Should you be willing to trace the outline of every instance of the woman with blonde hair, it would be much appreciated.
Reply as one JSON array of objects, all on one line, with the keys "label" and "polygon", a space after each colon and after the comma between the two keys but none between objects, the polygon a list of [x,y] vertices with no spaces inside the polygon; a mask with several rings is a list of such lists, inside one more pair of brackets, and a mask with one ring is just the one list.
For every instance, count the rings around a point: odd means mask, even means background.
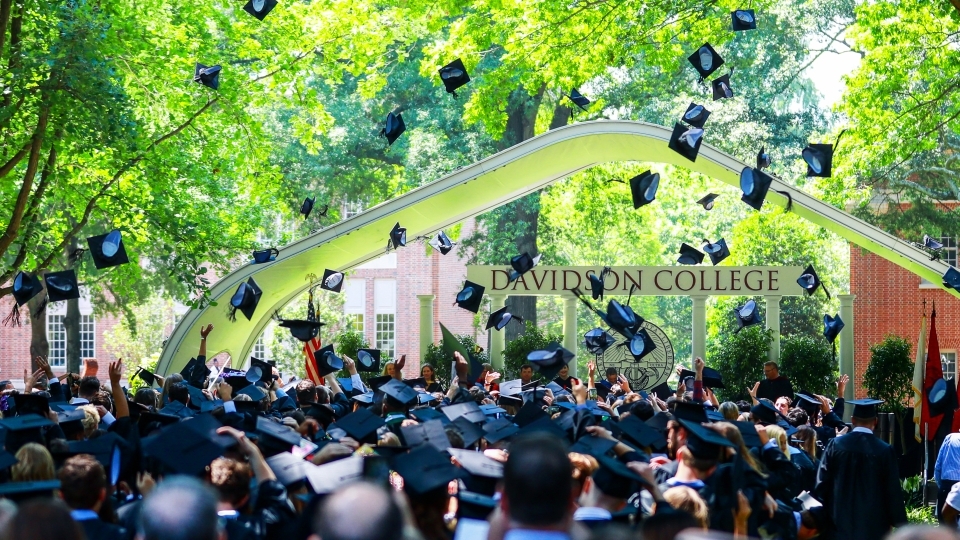
[{"label": "woman with blonde hair", "polygon": [[78,408],[84,411],[84,417],[81,422],[83,426],[84,434],[84,439],[88,438],[99,428],[100,416],[94,405],[84,405]]},{"label": "woman with blonde hair", "polygon": [[700,525],[703,530],[709,529],[709,510],[707,504],[699,494],[693,489],[687,486],[676,486],[666,490],[663,494],[664,498],[673,509],[685,511],[694,517]]},{"label": "woman with blonde hair", "polygon": [[[768,425],[764,428],[758,427],[758,429],[764,429],[770,442],[776,442],[776,449],[767,449],[761,452],[762,460],[769,473],[768,482],[768,492],[776,499],[784,501],[791,500],[800,493],[801,479],[802,472],[799,466],[791,460],[791,454],[785,429],[777,425]],[[786,457],[781,459],[780,455]]]},{"label": "woman with blonde hair", "polygon": [[405,366],[405,355],[401,355],[400,359],[396,361],[390,361],[385,363],[380,376],[390,376],[398,380],[403,380],[402,368]]},{"label": "woman with blonde hair", "polygon": [[54,462],[51,453],[43,445],[36,443],[27,443],[16,452],[15,456],[18,461],[11,469],[12,482],[20,482],[48,481],[56,479]]},{"label": "woman with blonde hair", "polygon": [[787,436],[785,430],[781,427],[777,425],[769,425],[764,428],[770,441],[775,441],[781,452],[783,452],[787,459],[790,460],[791,456],[788,445]]},{"label": "woman with blonde hair", "polygon": [[716,431],[722,436],[735,445],[736,452],[750,468],[762,477],[766,476],[764,472],[763,467],[756,459],[746,446],[739,428],[734,424],[727,422],[717,422],[703,426]]}]

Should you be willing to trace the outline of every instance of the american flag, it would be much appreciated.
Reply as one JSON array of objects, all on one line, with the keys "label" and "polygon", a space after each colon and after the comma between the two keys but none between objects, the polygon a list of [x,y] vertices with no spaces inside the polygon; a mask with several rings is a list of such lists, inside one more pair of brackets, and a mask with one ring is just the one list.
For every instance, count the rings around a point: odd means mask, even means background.
[{"label": "american flag", "polygon": [[316,361],[315,353],[322,348],[321,340],[318,336],[305,343],[303,351],[305,356],[305,368],[306,378],[318,385],[323,385],[323,377],[320,376],[318,367]]}]

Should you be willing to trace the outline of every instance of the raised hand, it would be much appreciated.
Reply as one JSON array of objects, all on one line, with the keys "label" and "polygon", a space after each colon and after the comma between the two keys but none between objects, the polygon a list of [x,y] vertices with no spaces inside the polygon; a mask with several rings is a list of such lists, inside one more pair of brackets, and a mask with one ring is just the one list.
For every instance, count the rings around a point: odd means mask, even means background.
[{"label": "raised hand", "polygon": [[201,327],[200,332],[201,337],[202,339],[206,339],[207,337],[213,329],[214,328],[213,324],[208,324],[205,326]]},{"label": "raised hand", "polygon": [[351,358],[343,354],[342,359],[345,367],[350,375],[356,375],[357,371],[355,361]]},{"label": "raised hand", "polygon": [[837,385],[837,393],[838,397],[844,397],[845,387],[849,381],[849,377],[846,373],[839,378]]},{"label": "raised hand", "polygon": [[588,368],[588,374],[592,377],[593,377],[596,371],[596,366],[594,362],[588,362],[587,366]]},{"label": "raised hand", "polygon": [[112,387],[117,387],[120,383],[121,377],[123,369],[123,359],[117,359],[117,361],[109,363],[109,377]]},{"label": "raised hand", "polygon": [[757,395],[759,388],[760,384],[759,380],[752,388],[748,388],[748,392],[753,401],[756,402],[757,400]]},{"label": "raised hand", "polygon": [[36,356],[36,362],[38,366],[46,375],[48,379],[52,381],[54,378],[54,373],[47,360],[41,356]]},{"label": "raised hand", "polygon": [[[400,359],[395,362],[395,370],[396,370],[398,374],[400,370],[402,370],[405,365],[405,361],[406,359],[405,354],[400,356]],[[403,376],[399,377],[397,378],[403,378],[401,377]]]}]

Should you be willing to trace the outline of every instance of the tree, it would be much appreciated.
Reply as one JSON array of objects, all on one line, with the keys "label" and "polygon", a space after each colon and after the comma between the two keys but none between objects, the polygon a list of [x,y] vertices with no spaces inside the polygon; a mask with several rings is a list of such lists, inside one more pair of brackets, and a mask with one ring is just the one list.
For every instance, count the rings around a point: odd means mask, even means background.
[{"label": "tree", "polygon": [[[425,363],[433,366],[435,373],[435,379],[441,382],[445,387],[448,386],[454,374],[451,370],[453,358],[445,354],[442,344],[430,344],[424,356],[421,366]],[[466,350],[471,353],[473,360],[479,363],[489,363],[490,359],[487,351],[477,351],[478,344],[473,336],[466,334],[458,334],[454,336]]]},{"label": "tree", "polygon": [[820,395],[834,396],[837,390],[836,385],[838,374],[838,366],[831,347],[824,338],[804,335],[794,335],[785,337],[782,341],[779,362],[780,371],[789,378],[795,391],[805,390]]},{"label": "tree", "polygon": [[767,358],[771,337],[769,332],[752,326],[738,333],[729,332],[710,342],[708,365],[720,372],[727,388],[716,391],[719,398],[724,401],[749,400],[748,388],[763,378],[762,367]]},{"label": "tree", "polygon": [[527,321],[525,332],[507,344],[503,352],[504,358],[504,367],[503,380],[519,379],[520,367],[527,362],[527,357],[530,352],[544,349],[551,343],[562,344],[563,336],[558,334],[545,334],[537,325]]},{"label": "tree", "polygon": [[870,397],[884,401],[881,409],[895,414],[899,417],[905,410],[912,396],[913,361],[911,359],[911,346],[905,339],[894,335],[889,335],[881,342],[870,347],[871,358],[863,377],[863,385]]}]

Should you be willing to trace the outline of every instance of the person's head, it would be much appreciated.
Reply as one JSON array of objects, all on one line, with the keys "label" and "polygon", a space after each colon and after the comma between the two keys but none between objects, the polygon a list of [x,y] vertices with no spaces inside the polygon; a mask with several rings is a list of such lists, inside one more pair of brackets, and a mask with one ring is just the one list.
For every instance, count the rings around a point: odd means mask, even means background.
[{"label": "person's head", "polygon": [[669,503],[672,508],[686,512],[693,516],[704,530],[709,529],[709,511],[706,503],[695,490],[686,486],[677,486],[666,490],[663,494],[665,500]]},{"label": "person's head", "polygon": [[686,444],[686,431],[678,421],[672,419],[667,422],[667,446],[668,456],[672,459],[677,457],[679,449]]},{"label": "person's head", "polygon": [[699,521],[694,516],[687,512],[680,510],[668,510],[659,511],[643,520],[641,528],[642,533],[641,537],[645,540],[674,540],[680,532],[686,529],[701,529]]},{"label": "person's head", "polygon": [[167,376],[164,381],[161,394],[165,402],[168,397],[169,389],[172,385],[184,381],[184,379],[182,375],[178,373],[174,373]]},{"label": "person's head", "polygon": [[590,477],[599,466],[596,458],[587,454],[583,454],[574,452],[569,452],[568,454],[572,467],[573,492],[572,497],[578,500],[582,492],[585,480]]},{"label": "person's head", "polygon": [[5,525],[0,531],[0,540],[85,540],[84,530],[79,523],[71,518],[70,510],[61,502],[54,499],[35,499],[23,503],[9,519]]},{"label": "person's head", "polygon": [[766,476],[762,471],[761,465],[747,447],[740,431],[735,424],[727,422],[715,422],[704,426],[715,431],[716,431],[729,441],[734,444],[735,452],[743,459],[745,463],[755,471],[762,476]]},{"label": "person's head", "polygon": [[100,381],[95,377],[85,377],[80,380],[78,387],[78,394],[80,398],[90,400],[96,396],[100,390],[101,386]]},{"label": "person's head", "polygon": [[249,499],[252,474],[250,466],[246,463],[227,458],[217,458],[210,464],[210,482],[217,492],[220,502],[230,505],[234,509],[242,508]]},{"label": "person's head", "polygon": [[532,365],[528,364],[523,364],[520,368],[520,378],[523,384],[525,384],[531,381],[533,377],[533,369]]},{"label": "person's head", "polygon": [[562,379],[566,380],[569,376],[569,365],[564,365],[560,370],[558,376]]},{"label": "person's head", "polygon": [[785,415],[788,423],[795,428],[809,424],[809,417],[806,411],[798,407],[794,407]]},{"label": "person's head", "polygon": [[791,399],[785,396],[781,396],[776,400],[774,404],[777,409],[782,415],[786,416],[789,412],[791,404]]},{"label": "person's head", "polygon": [[54,462],[51,453],[43,445],[31,442],[24,445],[17,451],[15,456],[18,461],[11,469],[12,481],[17,482],[42,481],[52,480],[56,478]]},{"label": "person's head", "polygon": [[401,402],[395,398],[389,395],[384,395],[382,405],[382,411],[384,416],[391,413],[401,413],[406,415],[409,411],[410,405]]},{"label": "person's head", "polygon": [[78,509],[99,511],[107,492],[107,483],[104,468],[93,456],[82,454],[68,458],[60,470],[59,475],[61,495],[65,503],[73,509]]},{"label": "person's head", "polygon": [[617,383],[618,372],[615,367],[610,367],[605,370],[605,376],[608,382],[613,383]]},{"label": "person's head", "polygon": [[388,376],[395,377],[395,364],[392,360],[384,364],[382,371],[381,376]]},{"label": "person's head", "polygon": [[153,408],[157,408],[159,405],[159,394],[152,388],[144,387],[137,390],[134,396],[134,403]]},{"label": "person's head", "polygon": [[430,382],[435,381],[435,371],[432,365],[426,363],[421,366],[420,373],[421,377]]},{"label": "person's head", "polygon": [[551,434],[535,433],[519,437],[511,443],[509,456],[504,467],[504,487],[501,504],[504,514],[514,523],[527,528],[565,528],[572,514],[572,465],[562,442]]},{"label": "person's head", "polygon": [[216,497],[212,490],[196,479],[184,476],[175,476],[164,479],[150,496],[144,499],[140,513],[137,540],[225,540],[226,536],[220,528]]},{"label": "person's head", "polygon": [[794,438],[801,442],[800,447],[803,450],[810,456],[815,456],[817,447],[817,434],[815,429],[808,425],[802,425],[797,428]]},{"label": "person's head", "polygon": [[875,416],[868,418],[853,416],[851,419],[851,423],[853,427],[861,427],[873,430],[875,429],[877,422],[877,417]]},{"label": "person's head", "polygon": [[315,386],[316,394],[316,403],[321,404],[331,404],[333,397],[333,393],[331,389],[325,386]]},{"label": "person's head", "polygon": [[744,400],[740,400],[736,402],[736,404],[738,409],[740,413],[750,413],[752,406],[749,401]]},{"label": "person's head", "polygon": [[316,384],[312,381],[308,379],[303,379],[296,384],[296,394],[298,401],[301,405],[308,403],[317,403],[318,396]]},{"label": "person's head", "polygon": [[12,390],[16,388],[14,384],[11,380],[0,380],[0,391],[7,390]]},{"label": "person's head", "polygon": [[716,458],[696,457],[686,445],[678,451],[677,455],[683,465],[692,470],[694,474],[698,479],[705,480],[711,476],[719,463],[719,453]]},{"label": "person's head", "polygon": [[[897,528],[895,532],[887,536],[887,540],[957,540],[957,533],[946,527],[937,527],[930,525],[908,525],[903,527]],[[803,524],[801,515],[801,526]]]},{"label": "person's head", "polygon": [[779,378],[779,367],[777,362],[773,361],[769,361],[764,363],[763,367],[763,371],[765,376],[767,380],[773,380]]},{"label": "person's head", "polygon": [[727,420],[736,421],[739,416],[740,412],[738,407],[735,403],[727,401],[720,404],[719,409],[720,414]]},{"label": "person's head", "polygon": [[189,398],[189,391],[186,383],[182,382],[171,384],[168,394],[171,402],[175,401],[185,405],[188,404]]},{"label": "person's head", "polygon": [[776,442],[780,450],[786,455],[787,459],[790,459],[790,455],[786,433],[783,428],[778,425],[769,425],[764,428],[770,440]]},{"label": "person's head", "polygon": [[[313,518],[310,540],[399,540],[403,537],[404,523],[401,511],[389,492],[375,485],[364,482],[359,482],[348,485],[326,498]],[[363,508],[363,519],[357,519],[357,508]]]},{"label": "person's head", "polygon": [[633,403],[629,410],[630,414],[635,416],[642,421],[647,421],[655,415],[655,412],[650,402],[640,399]]},{"label": "person's head", "polygon": [[81,421],[84,432],[84,438],[88,438],[98,429],[100,420],[101,420],[99,414],[94,405],[84,405],[79,408],[84,412],[84,417]]}]

